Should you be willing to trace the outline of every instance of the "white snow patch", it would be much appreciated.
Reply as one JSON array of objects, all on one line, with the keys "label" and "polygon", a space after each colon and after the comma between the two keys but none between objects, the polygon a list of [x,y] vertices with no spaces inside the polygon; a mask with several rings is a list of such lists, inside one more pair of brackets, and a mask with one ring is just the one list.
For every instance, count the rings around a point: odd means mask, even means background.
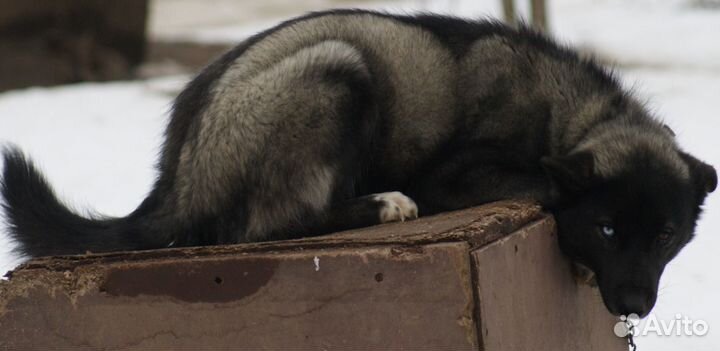
[{"label": "white snow patch", "polygon": [[[0,146],[12,144],[21,148],[43,172],[60,198],[80,213],[95,212],[111,216],[123,216],[129,213],[143,200],[155,177],[154,168],[168,112],[175,93],[187,79],[182,77],[173,77],[140,82],[125,82],[101,84],[82,84],[51,88],[36,88],[0,93]],[[10,252],[14,246],[8,237],[6,224],[3,220],[0,224],[0,275],[22,262],[22,258]]]}]

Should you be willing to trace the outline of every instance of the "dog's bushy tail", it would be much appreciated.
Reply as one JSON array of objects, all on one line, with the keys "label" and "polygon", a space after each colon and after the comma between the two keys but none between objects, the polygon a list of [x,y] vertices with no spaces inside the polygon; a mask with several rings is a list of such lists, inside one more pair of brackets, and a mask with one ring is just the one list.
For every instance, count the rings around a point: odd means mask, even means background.
[{"label": "dog's bushy tail", "polygon": [[76,254],[88,252],[100,252],[157,248],[165,246],[162,239],[158,237],[153,238],[153,233],[146,232],[142,217],[134,215],[122,218],[86,218],[75,213],[58,200],[55,194],[43,176],[29,160],[16,148],[8,148],[3,151],[4,165],[3,177],[0,181],[0,191],[4,200],[3,206],[10,237],[18,246],[17,251],[30,257],[43,256]]}]

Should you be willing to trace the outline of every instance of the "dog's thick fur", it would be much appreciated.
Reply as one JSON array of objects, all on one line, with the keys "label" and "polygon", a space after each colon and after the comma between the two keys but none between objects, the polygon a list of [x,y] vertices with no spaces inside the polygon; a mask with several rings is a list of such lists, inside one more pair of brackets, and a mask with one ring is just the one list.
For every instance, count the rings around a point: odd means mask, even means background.
[{"label": "dog's thick fur", "polygon": [[501,199],[531,199],[540,202],[557,216],[561,249],[571,258],[595,272],[607,307],[614,313],[647,313],[654,304],[659,277],[666,263],[691,239],[704,197],[716,187],[716,170],[680,150],[670,130],[657,120],[605,70],[595,63],[527,28],[513,29],[494,21],[473,21],[433,15],[399,16],[355,10],[315,13],[286,22],[246,40],[205,69],[178,95],[167,130],[156,184],[144,203],[124,219],[81,218],[60,203],[38,171],[15,149],[6,150],[2,192],[11,233],[23,253],[34,256],[272,240],[324,233],[418,216],[467,207]]}]

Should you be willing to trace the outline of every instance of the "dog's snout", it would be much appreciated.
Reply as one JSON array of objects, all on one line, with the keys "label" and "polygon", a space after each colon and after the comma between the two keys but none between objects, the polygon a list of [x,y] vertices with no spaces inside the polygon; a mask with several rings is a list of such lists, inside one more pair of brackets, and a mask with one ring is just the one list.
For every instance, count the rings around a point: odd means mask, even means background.
[{"label": "dog's snout", "polygon": [[624,315],[635,314],[639,315],[641,317],[647,315],[654,305],[656,295],[645,289],[630,288],[632,289],[621,289],[619,296],[618,307],[619,312]]}]

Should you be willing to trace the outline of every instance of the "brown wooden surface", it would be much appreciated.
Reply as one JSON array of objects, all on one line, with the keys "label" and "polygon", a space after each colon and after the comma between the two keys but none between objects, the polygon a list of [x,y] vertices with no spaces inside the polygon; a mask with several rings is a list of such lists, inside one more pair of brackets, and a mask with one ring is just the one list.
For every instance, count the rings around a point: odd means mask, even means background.
[{"label": "brown wooden surface", "polygon": [[522,350],[582,350],[586,351],[627,350],[626,341],[614,335],[613,328],[618,319],[607,312],[597,290],[585,285],[578,285],[570,272],[570,264],[560,252],[552,221],[541,221],[524,228],[512,235],[492,243],[473,252],[472,257],[478,305],[479,330],[485,351]]},{"label": "brown wooden surface", "polygon": [[[554,222],[535,205],[505,202],[411,221],[298,240],[216,247],[192,248],[34,259],[13,272],[9,281],[0,283],[0,349],[43,349],[52,348],[133,350],[148,349],[281,349],[310,350],[324,349],[525,350],[617,349],[619,339],[611,335],[613,320],[588,288],[575,286],[566,263],[560,254],[554,236]],[[558,322],[553,314],[567,314],[570,321]]]},{"label": "brown wooden surface", "polygon": [[[213,349],[257,349],[278,350],[287,348],[309,350],[350,348],[383,349],[413,348],[471,350],[476,339],[474,326],[466,322],[472,319],[472,290],[466,279],[469,268],[466,243],[447,243],[425,246],[417,250],[399,251],[392,247],[319,250],[280,254],[251,254],[243,256],[186,260],[169,259],[151,263],[113,263],[103,268],[102,277],[77,271],[64,278],[76,293],[68,296],[66,287],[53,288],[40,283],[6,305],[0,323],[0,341],[6,347],[26,350],[47,348],[147,350],[156,348]],[[319,258],[319,270],[315,269],[314,258]]]},{"label": "brown wooden surface", "polygon": [[315,248],[352,247],[362,247],[370,245],[414,245],[447,242],[464,241],[469,243],[472,248],[479,247],[515,231],[529,223],[546,217],[539,206],[529,203],[502,201],[465,210],[445,213],[402,223],[394,223],[347,231],[328,235],[292,240],[233,245],[170,249],[59,257],[42,257],[32,260],[17,269],[26,272],[35,269],[65,271],[79,266],[122,261],[143,261],[170,258],[195,258],[207,256],[215,257],[260,252],[300,251]]}]

